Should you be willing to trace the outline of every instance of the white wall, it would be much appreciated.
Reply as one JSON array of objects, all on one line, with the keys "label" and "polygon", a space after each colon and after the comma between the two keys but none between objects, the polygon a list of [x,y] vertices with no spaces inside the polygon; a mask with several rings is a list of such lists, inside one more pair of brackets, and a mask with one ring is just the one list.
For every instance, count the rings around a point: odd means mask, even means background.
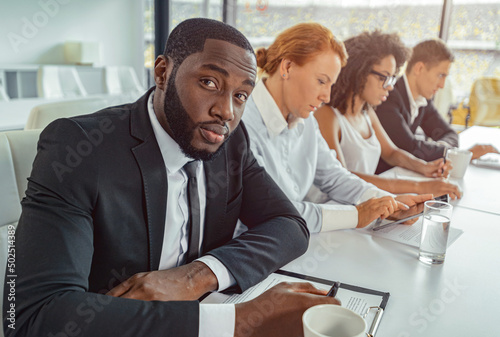
[{"label": "white wall", "polygon": [[0,64],[65,64],[63,47],[64,41],[94,41],[100,43],[101,53],[101,65],[129,65],[134,67],[141,80],[143,75],[143,9],[141,0],[0,0]]}]

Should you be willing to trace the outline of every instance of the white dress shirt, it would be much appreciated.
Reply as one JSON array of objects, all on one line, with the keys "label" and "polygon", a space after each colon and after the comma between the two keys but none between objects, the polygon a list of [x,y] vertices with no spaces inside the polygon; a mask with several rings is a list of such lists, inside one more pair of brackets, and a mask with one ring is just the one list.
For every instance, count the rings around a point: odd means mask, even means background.
[{"label": "white dress shirt", "polygon": [[403,74],[403,77],[409,100],[410,106],[411,123],[409,124],[413,124],[415,120],[418,115],[419,111],[420,108],[423,107],[427,106],[428,102],[427,101],[424,97],[420,96],[418,96],[416,100],[413,97],[406,74]]},{"label": "white dress shirt", "polygon": [[[186,163],[193,160],[183,153],[179,146],[161,126],[155,115],[153,107],[153,91],[148,100],[148,111],[154,133],[164,160],[167,175],[168,191],[163,242],[160,260],[159,270],[173,268],[184,264],[188,247],[188,240],[187,225],[189,214],[187,195],[187,175],[182,168]],[[224,335],[230,336],[234,335],[235,317],[235,309],[233,304],[200,304],[199,331],[199,337],[214,337]],[[219,286],[219,291],[226,289],[236,283],[234,278],[224,265],[215,257],[207,255],[196,260],[204,263],[213,271],[217,278]],[[200,224],[204,225],[206,201],[206,182],[202,162],[198,161],[197,170],[198,189],[200,204]],[[201,247],[204,229],[203,225],[200,229],[200,240],[199,247]]]},{"label": "white dress shirt", "polygon": [[[419,109],[428,105],[428,101],[422,96],[418,96],[416,100],[413,97],[406,74],[403,75],[403,76],[406,89],[410,105],[410,116],[411,118],[410,123],[410,127],[414,122],[419,113]],[[431,139],[427,139],[427,136],[420,126],[418,126],[415,132],[415,138],[421,140],[428,141],[432,141]],[[439,140],[435,142],[442,145],[443,145],[449,148],[453,146],[443,140]]]},{"label": "white dress shirt", "polygon": [[[263,166],[292,202],[306,221],[310,232],[317,232],[356,227],[358,220],[357,209],[354,205],[374,197],[379,197],[392,194],[381,190],[352,174],[342,166],[321,135],[315,118],[301,119],[290,128],[274,100],[262,81],[259,81],[248,101],[242,118],[248,130],[251,141],[251,148],[259,164]],[[304,200],[314,183],[328,198],[327,203],[320,204]]]}]

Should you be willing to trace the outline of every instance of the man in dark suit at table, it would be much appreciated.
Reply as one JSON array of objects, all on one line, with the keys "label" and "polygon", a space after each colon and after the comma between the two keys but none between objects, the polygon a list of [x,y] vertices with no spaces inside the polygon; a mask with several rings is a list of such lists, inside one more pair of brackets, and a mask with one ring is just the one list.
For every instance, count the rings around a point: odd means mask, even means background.
[{"label": "man in dark suit at table", "polygon": [[[209,19],[192,19],[179,24],[170,35],[164,54],[156,59],[154,73],[156,85],[135,103],[105,109],[94,114],[55,121],[42,132],[16,235],[16,302],[4,297],[4,313],[15,304],[14,325],[7,315],[4,321],[6,336],[230,336],[284,336],[301,334],[301,313],[312,305],[339,302],[307,284],[278,285],[251,302],[235,305],[217,305],[201,304],[196,300],[208,292],[234,287],[239,290],[246,290],[286,263],[302,254],[307,248],[309,234],[303,219],[275,183],[257,163],[249,149],[248,136],[243,125],[239,124],[246,100],[253,90],[256,78],[256,62],[252,47],[243,35],[230,26]],[[231,238],[239,217],[251,228],[239,237]]]},{"label": "man in dark suit at table", "polygon": [[[432,99],[438,90],[444,87],[454,57],[451,51],[444,42],[438,39],[432,39],[421,42],[414,47],[404,75],[398,80],[393,90],[388,97],[376,110],[377,115],[385,130],[397,147],[405,150],[417,157],[427,161],[431,161],[443,157],[446,148],[458,147],[458,135],[439,113],[432,103]],[[476,145],[469,150],[473,152],[473,160],[489,152],[497,152],[491,145]],[[383,172],[392,167],[380,158],[377,173]],[[415,134],[419,126],[425,134],[425,140]]]}]

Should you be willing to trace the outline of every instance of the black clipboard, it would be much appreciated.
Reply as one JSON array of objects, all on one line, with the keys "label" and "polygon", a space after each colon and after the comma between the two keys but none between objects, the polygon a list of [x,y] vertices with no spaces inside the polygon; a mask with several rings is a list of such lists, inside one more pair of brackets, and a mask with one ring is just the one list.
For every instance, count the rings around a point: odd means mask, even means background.
[{"label": "black clipboard", "polygon": [[[344,289],[360,293],[375,295],[382,297],[382,301],[378,306],[370,307],[367,310],[362,316],[365,320],[371,310],[375,311],[374,317],[371,324],[367,324],[368,328],[366,333],[368,337],[374,337],[379,325],[381,320],[390,296],[390,292],[384,292],[362,287],[352,285],[344,283],[340,283],[340,289]],[[334,281],[288,271],[283,270],[279,269],[274,273],[279,274],[286,276],[292,277],[301,280],[309,281],[323,284],[331,286],[334,282]]]}]

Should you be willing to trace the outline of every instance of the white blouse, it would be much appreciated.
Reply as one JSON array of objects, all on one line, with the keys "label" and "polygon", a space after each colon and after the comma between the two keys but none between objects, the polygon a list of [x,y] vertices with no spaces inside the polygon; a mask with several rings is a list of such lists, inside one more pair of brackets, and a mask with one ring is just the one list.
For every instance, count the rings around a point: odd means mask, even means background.
[{"label": "white blouse", "polygon": [[372,125],[371,120],[367,112],[362,112],[369,126],[371,136],[365,140],[361,135],[350,123],[345,116],[336,109],[332,108],[338,119],[341,132],[341,136],[340,145],[345,161],[348,170],[355,172],[367,174],[374,174],[378,164],[381,153],[381,145],[377,138]]}]

